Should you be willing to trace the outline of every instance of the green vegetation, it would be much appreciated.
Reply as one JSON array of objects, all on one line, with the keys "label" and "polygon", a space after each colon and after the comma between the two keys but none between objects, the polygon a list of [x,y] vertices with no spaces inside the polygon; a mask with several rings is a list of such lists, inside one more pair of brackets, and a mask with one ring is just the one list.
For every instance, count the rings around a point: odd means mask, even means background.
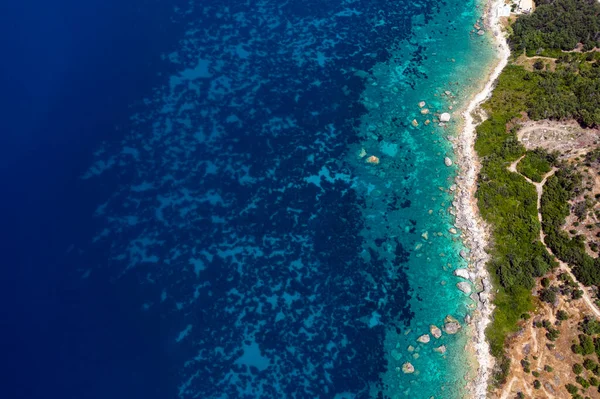
[{"label": "green vegetation", "polygon": [[[502,353],[507,334],[517,331],[518,320],[533,309],[532,291],[536,278],[542,277],[556,266],[556,262],[539,241],[540,224],[537,218],[537,195],[534,187],[520,175],[507,171],[508,165],[525,155],[517,167],[519,172],[533,181],[540,181],[556,162],[556,156],[540,151],[527,152],[517,139],[518,124],[524,113],[532,120],[574,118],[583,126],[600,126],[600,53],[565,53],[561,50],[573,50],[580,41],[588,48],[595,46],[600,38],[600,6],[592,0],[542,0],[532,15],[520,17],[513,27],[510,42],[514,53],[540,54],[556,58],[538,62],[532,72],[521,66],[509,64],[500,75],[491,97],[483,106],[490,117],[478,126],[475,148],[482,162],[478,183],[477,200],[482,217],[492,226],[491,258],[488,266],[497,292],[494,300],[495,308],[492,325],[486,330],[492,353],[499,358],[500,371],[496,377],[499,382],[505,381],[508,361]],[[582,243],[579,237],[571,238],[559,229],[569,211],[567,201],[573,195],[576,183],[561,192],[564,171],[560,170],[557,177],[549,179],[554,185],[544,199],[544,230],[548,224],[550,246],[564,261],[581,260],[576,265],[577,277],[582,276],[589,283],[600,283],[600,266],[594,271],[594,264],[581,255]],[[565,277],[561,279],[560,289],[551,286],[549,280],[544,280],[540,298],[553,303],[558,292],[575,298],[581,295],[576,284]],[[582,353],[590,350],[590,342],[586,339],[573,346]],[[558,332],[551,326],[545,326],[547,339],[556,339]],[[545,65],[552,65],[552,72]]]},{"label": "green vegetation", "polygon": [[563,321],[568,319],[569,317],[567,312],[563,310],[559,310],[556,316],[558,320]]},{"label": "green vegetation", "polygon": [[535,182],[541,182],[543,176],[551,170],[551,165],[556,161],[556,157],[547,153],[547,152],[541,149],[537,149],[532,151],[528,151],[523,159],[519,163],[517,166],[517,170],[522,174]]},{"label": "green vegetation", "polygon": [[[569,214],[569,206],[567,201],[573,198],[580,186],[581,178],[571,168],[564,166],[546,182],[541,201],[542,224],[546,235],[546,242],[558,258],[566,262],[573,268],[573,272],[578,280],[585,285],[600,285],[600,258],[595,259],[588,255],[585,250],[584,240],[582,236],[569,237],[561,228],[566,218]],[[581,298],[582,293],[578,290],[573,290],[573,299]]]},{"label": "green vegetation", "polygon": [[491,97],[484,105],[490,117],[477,127],[476,149],[482,161],[477,198],[482,217],[493,226],[493,237],[494,245],[491,252],[490,271],[499,290],[495,298],[496,309],[493,322],[487,333],[494,356],[502,354],[505,337],[509,332],[514,332],[521,314],[528,312],[533,308],[531,290],[534,286],[536,277],[542,277],[556,265],[539,240],[539,223],[537,219],[537,195],[534,187],[522,177],[507,170],[507,166],[526,152],[515,136],[515,128],[508,133],[506,127],[510,121],[519,116],[521,111],[527,108],[526,102],[530,93],[534,88],[534,82],[523,79],[527,73],[523,68],[511,65],[505,68]]},{"label": "green vegetation", "polygon": [[536,3],[536,11],[530,15],[521,16],[512,27],[513,33],[510,38],[510,45],[514,52],[519,53],[525,50],[529,56],[542,53],[546,50],[550,50],[550,54],[556,55],[556,50],[573,50],[579,42],[583,44],[585,50],[589,50],[596,46],[600,47],[598,40],[598,32],[600,32],[600,20],[597,16],[600,12],[600,5],[594,0],[541,0]]},{"label": "green vegetation", "polygon": [[572,368],[573,372],[577,375],[581,374],[583,371],[583,366],[581,364],[575,363]]}]

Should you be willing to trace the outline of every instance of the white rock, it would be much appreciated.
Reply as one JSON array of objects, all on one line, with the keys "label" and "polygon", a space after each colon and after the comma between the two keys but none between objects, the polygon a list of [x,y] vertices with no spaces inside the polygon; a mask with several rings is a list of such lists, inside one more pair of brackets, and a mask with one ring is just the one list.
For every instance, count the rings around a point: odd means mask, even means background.
[{"label": "white rock", "polygon": [[424,101],[420,101],[422,102],[418,102],[420,103],[418,104],[420,108],[423,108],[426,104],[426,102]]},{"label": "white rock", "polygon": [[456,234],[458,233],[456,229],[454,228],[450,228],[449,231],[451,234]]},{"label": "white rock", "polygon": [[458,277],[460,277],[469,280],[470,278],[470,276],[468,270],[463,268],[464,269],[456,269],[453,274]]},{"label": "white rock", "polygon": [[448,157],[445,157],[444,162],[446,166],[451,166],[453,164],[452,160]]},{"label": "white rock", "polygon": [[440,116],[440,121],[443,122],[449,122],[451,118],[451,115],[448,113],[442,113]]},{"label": "white rock", "polygon": [[445,354],[446,350],[446,346],[444,345],[442,345],[436,348],[434,348],[434,352],[435,351],[441,354]]},{"label": "white rock", "polygon": [[471,287],[469,283],[467,282],[460,282],[456,284],[456,285],[458,289],[466,294],[470,294],[471,292]]},{"label": "white rock", "polygon": [[414,373],[415,370],[413,365],[411,363],[407,362],[402,365],[402,369],[403,373],[408,374]]}]

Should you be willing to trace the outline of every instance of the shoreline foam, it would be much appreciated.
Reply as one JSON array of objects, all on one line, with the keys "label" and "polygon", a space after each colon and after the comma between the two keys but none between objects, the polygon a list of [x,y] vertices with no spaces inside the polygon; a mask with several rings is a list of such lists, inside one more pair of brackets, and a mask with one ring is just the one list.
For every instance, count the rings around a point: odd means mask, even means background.
[{"label": "shoreline foam", "polygon": [[473,313],[473,321],[474,327],[471,331],[472,336],[469,342],[469,349],[474,352],[477,363],[475,380],[469,383],[468,389],[471,397],[482,399],[486,398],[488,385],[494,363],[485,334],[486,329],[491,321],[491,317],[494,307],[491,301],[491,284],[487,267],[489,256],[485,251],[489,241],[488,228],[480,216],[475,196],[477,179],[480,167],[478,157],[474,147],[476,135],[475,129],[477,125],[474,120],[472,114],[491,96],[495,82],[504,68],[507,64],[510,53],[496,10],[502,4],[504,0],[495,0],[488,3],[484,15],[485,22],[494,36],[494,41],[499,58],[485,81],[484,88],[476,93],[462,113],[463,120],[458,135],[456,143],[456,155],[459,172],[455,182],[459,188],[456,203],[456,226],[464,232],[463,242],[470,249],[469,260],[469,269],[474,275],[474,280],[480,287],[477,297],[477,308]]}]

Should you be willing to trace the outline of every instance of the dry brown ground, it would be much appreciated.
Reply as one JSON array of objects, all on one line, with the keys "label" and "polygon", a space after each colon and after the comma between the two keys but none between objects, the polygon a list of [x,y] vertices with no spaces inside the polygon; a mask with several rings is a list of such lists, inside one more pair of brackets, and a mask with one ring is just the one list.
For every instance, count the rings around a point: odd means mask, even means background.
[{"label": "dry brown ground", "polygon": [[[510,338],[508,344],[508,357],[512,359],[511,370],[506,384],[490,393],[490,398],[514,399],[518,392],[522,392],[526,398],[572,398],[564,387],[568,383],[579,386],[575,381],[576,376],[572,370],[573,363],[583,363],[584,357],[573,353],[571,349],[572,342],[579,332],[577,328],[578,324],[590,311],[582,300],[573,300],[560,296],[555,306],[540,301],[531,319],[522,322],[520,331]],[[548,320],[555,323],[557,310],[565,310],[569,315],[569,319],[561,322],[559,326],[555,326],[560,332],[559,338],[553,343],[555,347],[551,350],[547,345],[553,342],[546,338],[546,329],[533,327],[534,321]],[[585,390],[585,396],[592,398],[600,398],[600,394],[596,387],[591,387]],[[521,364],[522,359],[527,359],[530,363],[530,373],[526,373]],[[534,389],[533,382],[537,379],[542,383],[541,389]],[[582,376],[587,379],[592,376],[591,372],[584,370]],[[545,366],[550,366],[554,371],[548,372],[543,370]],[[549,277],[556,285],[556,274]],[[532,375],[534,371],[540,372],[539,378]],[[541,288],[538,281],[536,292]],[[589,357],[596,361],[595,355]]]}]

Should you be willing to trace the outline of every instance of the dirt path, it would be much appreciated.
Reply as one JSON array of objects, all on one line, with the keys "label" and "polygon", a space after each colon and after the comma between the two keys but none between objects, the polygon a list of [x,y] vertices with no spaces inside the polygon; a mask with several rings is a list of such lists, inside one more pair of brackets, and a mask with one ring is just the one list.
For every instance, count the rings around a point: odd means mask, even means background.
[{"label": "dirt path", "polygon": [[[543,192],[543,187],[549,177],[551,177],[558,169],[555,167],[545,175],[540,183],[536,183],[531,180],[517,171],[517,164],[522,160],[524,155],[517,160],[509,165],[508,170],[518,174],[523,177],[526,181],[535,186],[537,194],[537,214],[540,224],[542,223],[541,206],[541,199]],[[572,272],[570,267],[564,262],[557,258],[549,247],[545,244],[545,235],[542,228],[540,228],[540,240],[549,253],[555,257],[559,264],[559,269],[569,274],[572,279],[577,282],[577,280]],[[600,311],[591,298],[586,287],[580,286],[580,289],[584,292],[582,297],[590,311],[598,317],[600,318]]]}]

